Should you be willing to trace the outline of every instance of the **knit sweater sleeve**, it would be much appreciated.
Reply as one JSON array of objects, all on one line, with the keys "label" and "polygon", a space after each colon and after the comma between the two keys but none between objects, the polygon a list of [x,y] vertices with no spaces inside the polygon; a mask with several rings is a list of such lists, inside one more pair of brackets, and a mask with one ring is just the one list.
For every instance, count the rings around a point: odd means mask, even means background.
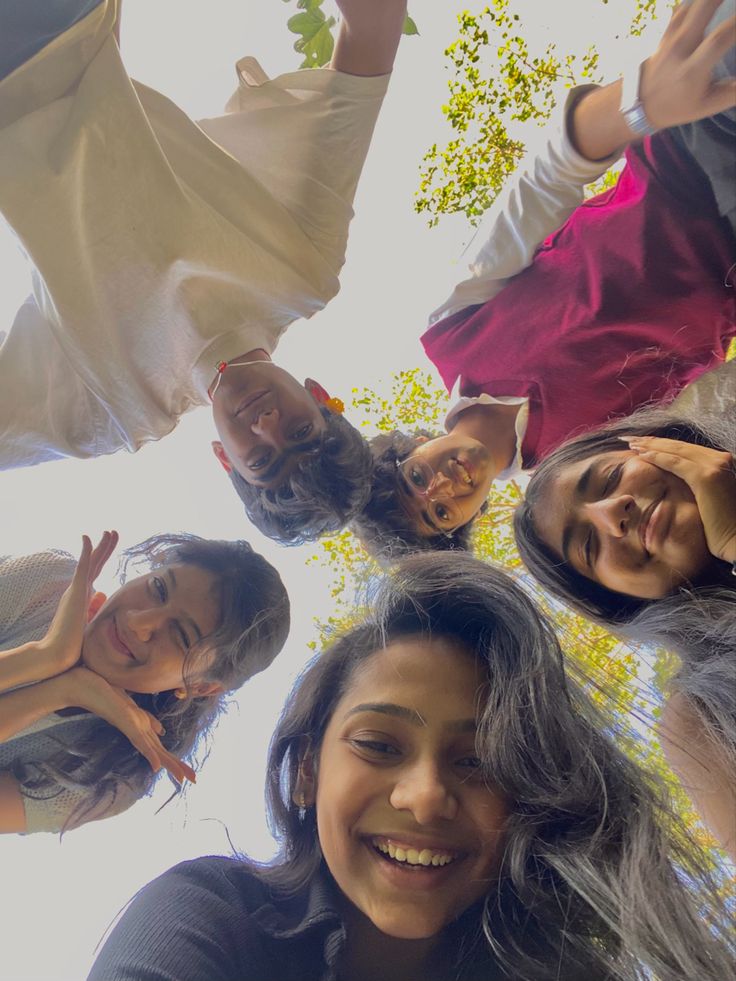
[{"label": "knit sweater sleeve", "polygon": [[263,971],[262,935],[255,929],[242,891],[236,887],[232,874],[239,864],[225,858],[204,858],[176,866],[145,887],[133,900],[102,949],[89,976],[89,981],[267,981]]},{"label": "knit sweater sleeve", "polygon": [[76,564],[73,557],[63,552],[51,550],[20,557],[0,556],[0,649],[6,649],[39,639],[44,635],[52,619],[61,597],[73,575]]}]

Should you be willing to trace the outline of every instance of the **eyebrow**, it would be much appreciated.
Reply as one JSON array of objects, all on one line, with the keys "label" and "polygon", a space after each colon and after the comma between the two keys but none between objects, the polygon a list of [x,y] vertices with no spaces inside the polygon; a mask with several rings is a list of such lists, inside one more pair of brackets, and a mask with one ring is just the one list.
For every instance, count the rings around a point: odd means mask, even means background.
[{"label": "eyebrow", "polygon": [[[362,712],[372,712],[382,714],[401,719],[417,727],[427,727],[427,722],[416,710],[392,703],[362,703],[347,711],[345,719]],[[477,723],[475,719],[461,719],[447,723],[444,728],[461,733],[470,732],[474,733],[477,729]]]},{"label": "eyebrow", "polygon": [[287,448],[278,453],[273,463],[266,470],[259,472],[252,485],[264,489],[272,489],[262,487],[262,484],[269,482],[276,477],[291,457],[317,449],[321,444],[321,440],[312,440],[312,441],[295,445]]},{"label": "eyebrow", "polygon": [[[187,625],[191,627],[192,630],[195,634],[198,642],[202,640],[203,635],[195,620],[188,615],[184,618]],[[175,575],[172,569],[170,567],[165,571],[170,580],[172,591],[176,591],[177,587],[177,583]]]},{"label": "eyebrow", "polygon": [[[577,482],[574,492],[574,497],[578,499],[584,496],[588,489],[594,470],[595,461],[592,461],[586,468],[580,476]],[[569,555],[570,545],[574,532],[574,523],[568,522],[563,530],[561,545],[561,550],[563,558],[568,564],[572,564]]]}]

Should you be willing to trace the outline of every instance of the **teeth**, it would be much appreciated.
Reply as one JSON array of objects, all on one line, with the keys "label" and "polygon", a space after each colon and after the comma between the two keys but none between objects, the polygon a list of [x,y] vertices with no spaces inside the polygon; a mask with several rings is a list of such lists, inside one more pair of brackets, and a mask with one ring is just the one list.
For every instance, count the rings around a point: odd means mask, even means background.
[{"label": "teeth", "polygon": [[405,849],[396,846],[392,843],[381,840],[374,840],[373,844],[376,849],[399,862],[414,866],[441,867],[453,861],[454,857],[445,853],[437,852],[425,848],[420,851],[413,848]]}]

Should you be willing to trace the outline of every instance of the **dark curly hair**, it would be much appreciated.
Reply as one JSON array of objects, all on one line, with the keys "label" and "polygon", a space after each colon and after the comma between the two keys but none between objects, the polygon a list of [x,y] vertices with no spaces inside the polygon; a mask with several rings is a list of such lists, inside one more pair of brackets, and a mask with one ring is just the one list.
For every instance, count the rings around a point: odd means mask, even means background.
[{"label": "dark curly hair", "polygon": [[277,488],[267,489],[251,485],[234,469],[230,474],[230,479],[244,506],[248,518],[263,534],[282,545],[299,545],[340,530],[360,511],[369,495],[372,464],[370,451],[364,438],[344,417],[324,407],[319,407],[327,425],[319,440],[301,450],[296,464],[286,480]]},{"label": "dark curly hair", "polygon": [[[362,511],[351,523],[351,528],[370,554],[380,561],[388,562],[414,552],[425,551],[470,550],[473,519],[451,533],[424,537],[417,532],[411,517],[402,505],[400,493],[400,476],[396,464],[409,457],[420,443],[420,437],[435,438],[439,435],[419,428],[411,435],[397,431],[377,436],[369,442],[373,460],[373,471],[369,497]],[[488,508],[485,502],[478,513],[482,513]]]}]

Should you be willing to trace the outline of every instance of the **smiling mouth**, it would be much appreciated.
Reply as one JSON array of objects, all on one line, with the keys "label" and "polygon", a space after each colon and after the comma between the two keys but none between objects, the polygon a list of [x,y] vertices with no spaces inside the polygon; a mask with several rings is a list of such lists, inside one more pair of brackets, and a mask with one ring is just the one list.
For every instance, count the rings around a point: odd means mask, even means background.
[{"label": "smiling mouth", "polygon": [[[638,532],[642,546],[648,557],[652,554],[650,549],[651,543],[652,517],[664,498],[664,494],[660,499],[651,503],[644,512],[638,526]],[[657,524],[656,518],[653,526]]]},{"label": "smiling mouth", "polygon": [[131,651],[123,641],[120,636],[115,618],[111,618],[108,632],[113,646],[117,651],[131,659],[135,660],[135,659]]},{"label": "smiling mouth", "polygon": [[454,465],[455,473],[462,484],[472,487],[473,485],[472,473],[466,464],[457,458],[451,458]]},{"label": "smiling mouth", "polygon": [[249,395],[243,400],[239,404],[235,412],[235,416],[238,416],[249,408],[259,400],[269,393],[269,389],[259,390]]},{"label": "smiling mouth", "polygon": [[426,847],[418,848],[403,844],[399,844],[390,839],[379,837],[370,838],[370,844],[374,851],[391,864],[418,871],[423,869],[444,867],[456,861],[459,856],[457,852],[441,848],[432,848]]}]

